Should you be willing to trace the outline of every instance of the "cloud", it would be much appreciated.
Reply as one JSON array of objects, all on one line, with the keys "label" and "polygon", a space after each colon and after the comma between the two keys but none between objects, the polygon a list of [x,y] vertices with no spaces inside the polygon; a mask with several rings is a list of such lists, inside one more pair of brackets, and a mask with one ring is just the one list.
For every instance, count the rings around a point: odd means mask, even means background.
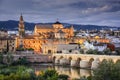
[{"label": "cloud", "polygon": [[88,9],[81,11],[85,14],[93,14],[97,13],[104,12],[110,9],[110,6],[106,5],[105,6],[94,8],[86,8]]},{"label": "cloud", "polygon": [[[11,19],[18,20],[20,13],[23,13],[25,21],[32,22],[54,22],[58,17],[60,21],[70,23],[75,23],[90,24],[103,25],[104,22],[104,25],[109,25],[120,26],[118,23],[120,21],[120,17],[118,17],[120,14],[120,0],[85,0],[0,0],[0,20],[7,20]],[[112,23],[109,23],[110,22]]]}]

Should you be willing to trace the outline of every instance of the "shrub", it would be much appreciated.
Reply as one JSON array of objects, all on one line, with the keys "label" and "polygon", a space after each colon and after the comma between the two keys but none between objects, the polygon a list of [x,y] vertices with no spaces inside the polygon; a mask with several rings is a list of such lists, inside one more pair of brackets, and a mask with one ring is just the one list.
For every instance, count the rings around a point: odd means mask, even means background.
[{"label": "shrub", "polygon": [[29,62],[26,57],[22,57],[24,58],[19,58],[18,60],[13,62],[12,65],[27,65]]},{"label": "shrub", "polygon": [[58,80],[58,73],[54,70],[46,70],[44,73],[43,71],[41,75],[41,72],[38,76],[38,80]]},{"label": "shrub", "polygon": [[3,62],[3,55],[4,54],[0,53],[0,64],[4,63]]},{"label": "shrub", "polygon": [[62,74],[58,76],[58,79],[62,80],[66,80],[70,77],[67,75]]},{"label": "shrub", "polygon": [[94,74],[93,79],[94,80],[120,80],[120,62],[117,62],[115,65],[114,63],[111,59],[110,61],[105,61],[101,62],[98,68],[93,71],[93,76]]}]

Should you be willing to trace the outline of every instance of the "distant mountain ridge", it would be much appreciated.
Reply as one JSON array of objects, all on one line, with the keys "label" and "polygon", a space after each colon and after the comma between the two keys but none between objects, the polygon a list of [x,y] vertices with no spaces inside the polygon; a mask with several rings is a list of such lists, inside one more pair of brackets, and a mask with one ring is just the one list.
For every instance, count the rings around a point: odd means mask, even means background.
[{"label": "distant mountain ridge", "polygon": [[[0,29],[3,29],[1,28],[8,30],[18,30],[18,27],[19,21],[11,20],[7,20],[9,21],[0,21]],[[24,22],[25,26],[25,29],[29,30],[33,30],[35,25],[35,23],[32,23]]]},{"label": "distant mountain ridge", "polygon": [[[104,26],[90,25],[84,25],[76,24],[62,23],[65,27],[70,27],[72,24],[75,30],[77,30],[83,29],[84,30],[92,30],[96,29],[98,30],[105,29],[110,29],[111,28],[116,29],[120,29],[120,27],[114,27],[108,26]],[[0,21],[0,29],[11,30],[18,30],[18,25],[19,21],[11,20],[7,20],[9,21]],[[38,24],[54,24],[52,23],[34,23],[24,22],[25,26],[25,29],[28,30],[34,30],[35,25]]]}]

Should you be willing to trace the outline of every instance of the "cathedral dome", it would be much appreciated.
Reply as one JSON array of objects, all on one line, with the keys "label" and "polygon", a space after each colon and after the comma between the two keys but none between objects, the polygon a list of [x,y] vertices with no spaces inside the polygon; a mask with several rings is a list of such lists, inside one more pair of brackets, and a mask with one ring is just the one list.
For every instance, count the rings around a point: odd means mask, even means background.
[{"label": "cathedral dome", "polygon": [[53,24],[62,24],[58,21],[57,21]]}]

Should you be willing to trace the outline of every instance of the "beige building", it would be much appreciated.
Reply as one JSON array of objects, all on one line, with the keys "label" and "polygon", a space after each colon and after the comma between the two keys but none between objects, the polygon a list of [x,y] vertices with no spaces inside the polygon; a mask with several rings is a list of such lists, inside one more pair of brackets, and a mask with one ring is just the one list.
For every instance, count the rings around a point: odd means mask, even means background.
[{"label": "beige building", "polygon": [[77,44],[44,44],[42,47],[42,52],[45,54],[58,53],[63,53],[61,52],[66,53],[67,52],[68,53],[72,52],[74,50],[79,50],[79,45]]},{"label": "beige building", "polygon": [[3,37],[8,36],[8,32],[5,30],[1,29],[0,32],[0,37]]},{"label": "beige building", "polygon": [[3,53],[8,52],[14,52],[15,50],[15,39],[10,37],[0,37],[0,52],[5,52]]},{"label": "beige building", "polygon": [[35,25],[34,34],[35,35],[41,36],[43,38],[72,38],[74,35],[74,30],[72,25],[70,28],[64,28],[63,24],[61,24],[61,23],[57,21],[58,22],[53,23],[55,24],[49,25],[44,24],[40,25]]},{"label": "beige building", "polygon": [[[30,48],[34,49],[35,52],[38,53],[36,52],[41,53],[56,53],[58,50],[58,46],[56,45],[63,44],[67,45],[71,43],[76,43],[83,44],[86,40],[95,41],[103,43],[108,43],[111,41],[107,39],[102,38],[104,39],[98,37],[94,38],[80,38],[74,37],[74,29],[72,25],[70,28],[65,28],[62,23],[61,23],[57,21],[54,23],[50,25],[46,24],[39,24],[35,25],[34,32],[32,35],[26,35],[25,32],[25,28],[23,18],[21,14],[19,24],[19,35],[20,36],[16,37],[16,48],[22,47],[25,48]],[[71,46],[67,46],[65,48],[69,47]],[[62,45],[61,46],[62,48]]]},{"label": "beige building", "polygon": [[[36,52],[42,53],[43,52],[42,47],[44,44],[48,44],[52,42],[53,44],[57,44],[61,43],[65,44],[68,43],[67,39],[72,38],[74,36],[74,32],[73,32],[74,30],[72,26],[69,28],[64,28],[63,24],[62,24],[59,22],[58,21],[51,25],[44,24],[40,25],[35,25],[34,32],[34,34],[32,35],[26,35],[25,32],[24,23],[22,15],[20,16],[19,27],[19,35],[20,36],[16,37],[16,48],[22,47],[25,48],[30,48],[34,49],[35,53]],[[59,40],[61,39],[66,39],[63,41]]]}]

